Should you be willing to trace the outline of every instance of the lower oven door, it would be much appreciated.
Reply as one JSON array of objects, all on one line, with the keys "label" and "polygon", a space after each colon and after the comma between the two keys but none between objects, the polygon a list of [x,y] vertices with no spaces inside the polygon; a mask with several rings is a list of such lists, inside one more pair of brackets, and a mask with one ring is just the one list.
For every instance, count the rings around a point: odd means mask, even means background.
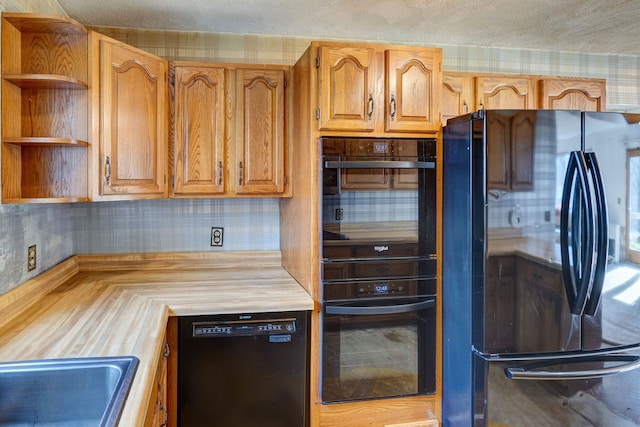
[{"label": "lower oven door", "polygon": [[436,296],[410,297],[412,298],[335,301],[325,303],[323,317],[322,402],[337,402],[435,393],[436,313]]}]

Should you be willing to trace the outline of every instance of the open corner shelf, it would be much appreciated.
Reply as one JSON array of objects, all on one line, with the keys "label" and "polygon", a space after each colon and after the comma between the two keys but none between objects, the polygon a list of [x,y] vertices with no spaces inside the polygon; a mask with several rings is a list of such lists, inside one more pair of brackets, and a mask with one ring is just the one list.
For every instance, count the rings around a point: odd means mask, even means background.
[{"label": "open corner shelf", "polygon": [[21,88],[32,89],[61,89],[84,90],[88,89],[88,83],[67,76],[47,74],[4,74],[3,79]]},{"label": "open corner shelf", "polygon": [[2,203],[67,203],[88,201],[89,128],[88,107],[88,31],[81,23],[67,17],[41,14],[2,13],[2,108],[1,168],[2,172]]},{"label": "open corner shelf", "polygon": [[2,16],[5,20],[12,24],[15,28],[21,32],[38,33],[56,33],[85,35],[89,32],[82,24],[75,20],[62,16],[55,15],[37,14],[9,13],[3,13]]},{"label": "open corner shelf", "polygon": [[41,147],[45,146],[56,147],[85,147],[89,146],[89,142],[80,140],[68,138],[42,137],[3,137],[2,142],[15,145],[24,146]]}]

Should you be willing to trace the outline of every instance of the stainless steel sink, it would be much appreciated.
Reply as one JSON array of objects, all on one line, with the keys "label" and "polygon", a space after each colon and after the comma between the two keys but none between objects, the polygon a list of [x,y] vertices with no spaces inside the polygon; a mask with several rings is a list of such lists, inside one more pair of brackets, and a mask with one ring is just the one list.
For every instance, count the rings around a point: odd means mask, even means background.
[{"label": "stainless steel sink", "polygon": [[0,426],[58,426],[63,427],[116,426],[121,413],[139,362],[135,356],[118,357],[53,359],[0,363]]}]

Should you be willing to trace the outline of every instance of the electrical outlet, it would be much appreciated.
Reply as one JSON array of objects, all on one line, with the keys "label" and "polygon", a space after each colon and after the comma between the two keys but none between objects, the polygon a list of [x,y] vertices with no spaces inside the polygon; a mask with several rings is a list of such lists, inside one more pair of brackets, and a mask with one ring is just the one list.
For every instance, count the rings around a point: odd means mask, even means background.
[{"label": "electrical outlet", "polygon": [[341,208],[337,208],[335,211],[335,220],[338,221],[339,221],[343,219],[343,209]]},{"label": "electrical outlet", "polygon": [[37,265],[36,246],[37,245],[33,245],[28,247],[27,264],[28,271],[31,271],[35,269]]},{"label": "electrical outlet", "polygon": [[223,245],[223,238],[224,228],[220,227],[212,227],[211,232],[211,246],[222,247]]}]

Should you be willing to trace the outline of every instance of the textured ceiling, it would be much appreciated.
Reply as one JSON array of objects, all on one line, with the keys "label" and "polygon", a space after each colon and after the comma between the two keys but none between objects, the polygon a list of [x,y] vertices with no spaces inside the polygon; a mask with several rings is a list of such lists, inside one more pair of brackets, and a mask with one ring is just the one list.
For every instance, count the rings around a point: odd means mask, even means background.
[{"label": "textured ceiling", "polygon": [[320,39],[344,39],[432,45],[475,45],[479,46],[525,48],[561,51],[640,55],[640,0],[388,0],[102,0],[57,0],[63,9],[72,17],[86,25],[190,31],[296,36]]}]

